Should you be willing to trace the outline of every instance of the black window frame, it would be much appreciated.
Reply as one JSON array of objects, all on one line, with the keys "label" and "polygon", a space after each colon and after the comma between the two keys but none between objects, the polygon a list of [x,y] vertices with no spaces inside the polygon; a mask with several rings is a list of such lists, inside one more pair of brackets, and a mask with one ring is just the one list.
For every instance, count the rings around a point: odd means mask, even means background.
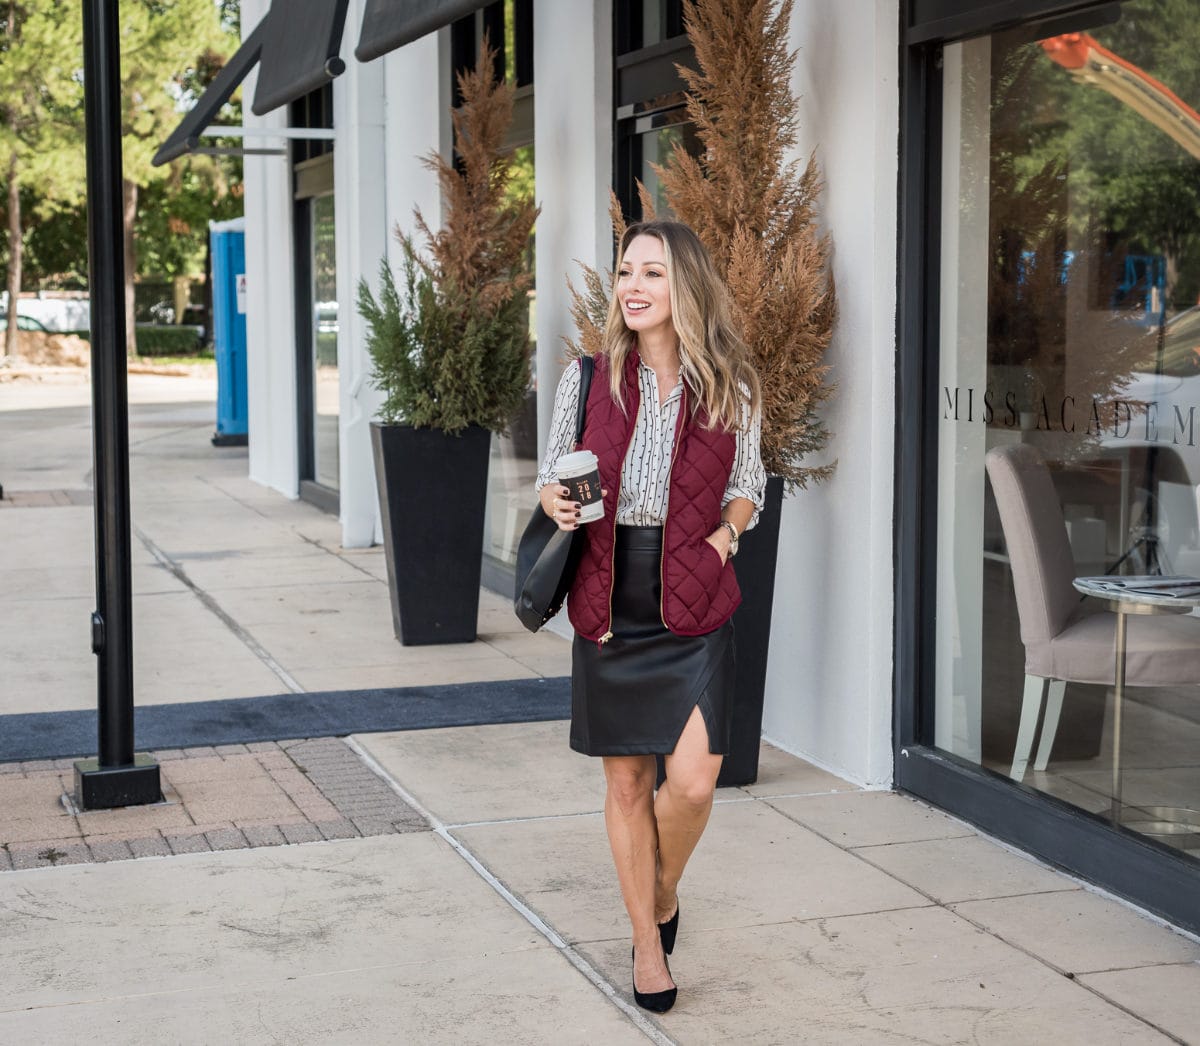
[{"label": "black window frame", "polygon": [[[462,103],[456,80],[460,72],[474,67],[483,37],[486,32],[490,45],[496,50],[495,73],[497,80],[504,80],[507,61],[504,22],[504,0],[496,0],[481,9],[452,23],[450,29],[451,70],[453,107]],[[534,84],[533,44],[534,38],[533,0],[514,0],[514,74],[513,85],[520,91]]]},{"label": "black window frame", "polygon": [[1084,13],[1093,21],[1113,14],[1113,2],[1039,0],[900,0],[900,118],[896,389],[894,563],[894,781],[896,788],[961,816],[987,833],[1128,900],[1191,932],[1200,932],[1200,902],[1196,859],[933,746],[933,652],[936,593],[937,401],[940,244],[942,48],[945,43],[1025,25],[1037,25],[1041,33],[1065,32]]},{"label": "black window frame", "polygon": [[[311,206],[314,198],[332,191],[332,170],[334,143],[332,139],[296,139],[289,143],[293,177],[293,260],[295,320],[295,344],[297,375],[297,447],[298,491],[302,499],[333,515],[340,512],[340,495],[338,490],[317,482],[313,424],[315,406],[312,273]],[[293,127],[333,129],[333,88],[330,82],[289,104],[289,125]]]}]

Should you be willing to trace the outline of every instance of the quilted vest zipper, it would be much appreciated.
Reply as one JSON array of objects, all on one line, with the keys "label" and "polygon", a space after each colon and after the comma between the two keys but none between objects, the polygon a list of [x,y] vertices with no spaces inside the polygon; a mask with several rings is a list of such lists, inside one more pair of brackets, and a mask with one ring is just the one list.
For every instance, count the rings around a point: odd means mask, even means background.
[{"label": "quilted vest zipper", "polygon": [[640,388],[635,381],[634,388],[636,397],[633,421],[629,426],[629,433],[623,450],[618,460],[615,485],[616,489],[613,500],[613,512],[612,539],[610,555],[610,577],[608,607],[608,629],[596,642],[601,649],[613,637],[612,626],[613,611],[612,610],[613,594],[615,587],[615,552],[617,525],[616,518],[616,507],[621,485],[621,475],[623,468],[623,463],[633,439],[636,424],[637,412],[640,408]]},{"label": "quilted vest zipper", "polygon": [[667,592],[665,573],[665,560],[667,548],[667,527],[670,511],[670,502],[674,492],[674,470],[681,443],[681,438],[687,405],[686,400],[686,384],[681,392],[681,398],[668,474],[669,489],[664,511],[662,541],[660,556],[660,617],[665,628],[671,629],[666,619],[665,607]]}]

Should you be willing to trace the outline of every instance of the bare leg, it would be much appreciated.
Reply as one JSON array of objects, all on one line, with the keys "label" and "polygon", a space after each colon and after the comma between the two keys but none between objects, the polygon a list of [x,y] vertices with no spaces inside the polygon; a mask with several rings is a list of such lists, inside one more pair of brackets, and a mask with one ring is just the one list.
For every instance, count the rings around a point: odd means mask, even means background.
[{"label": "bare leg", "polygon": [[666,779],[658,791],[654,804],[659,849],[656,886],[655,922],[667,922],[677,910],[677,887],[685,867],[705,828],[711,811],[716,781],[724,757],[709,753],[707,728],[700,710],[697,706],[692,712],[673,753],[665,757]]},{"label": "bare leg", "polygon": [[666,965],[654,916],[655,902],[655,856],[658,842],[655,824],[653,792],[656,774],[654,756],[615,756],[603,758],[607,787],[605,803],[605,822],[623,899],[632,924],[634,951],[634,977],[638,990],[645,992],[663,991],[675,986]]}]

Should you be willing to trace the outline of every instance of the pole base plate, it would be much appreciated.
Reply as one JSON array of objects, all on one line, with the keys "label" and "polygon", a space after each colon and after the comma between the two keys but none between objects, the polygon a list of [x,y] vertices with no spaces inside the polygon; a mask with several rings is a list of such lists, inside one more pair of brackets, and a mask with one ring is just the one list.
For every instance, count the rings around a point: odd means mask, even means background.
[{"label": "pole base plate", "polygon": [[110,809],[119,807],[157,803],[162,799],[159,764],[146,754],[136,754],[132,766],[101,767],[97,758],[76,761],[74,795],[77,808],[82,810]]}]

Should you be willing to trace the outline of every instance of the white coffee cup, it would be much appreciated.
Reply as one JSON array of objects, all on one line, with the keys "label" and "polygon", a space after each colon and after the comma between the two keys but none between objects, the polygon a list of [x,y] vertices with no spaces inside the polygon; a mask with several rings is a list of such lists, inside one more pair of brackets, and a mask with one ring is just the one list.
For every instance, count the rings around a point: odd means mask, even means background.
[{"label": "white coffee cup", "polygon": [[597,457],[591,450],[580,450],[561,456],[556,464],[556,471],[559,482],[570,489],[569,499],[581,504],[580,523],[589,523],[604,517],[603,499]]}]

